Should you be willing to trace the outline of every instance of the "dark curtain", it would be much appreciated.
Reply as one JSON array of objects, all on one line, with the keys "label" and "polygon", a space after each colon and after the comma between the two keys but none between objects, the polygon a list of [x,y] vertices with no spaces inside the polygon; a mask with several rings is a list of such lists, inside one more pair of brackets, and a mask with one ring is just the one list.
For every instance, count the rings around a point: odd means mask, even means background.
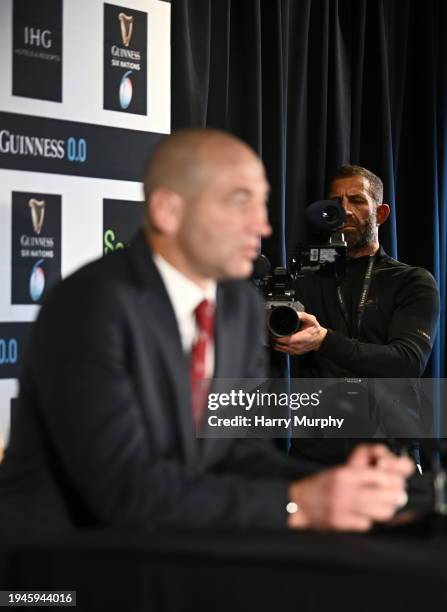
[{"label": "dark curtain", "polygon": [[445,377],[447,229],[447,3],[442,0],[286,0],[172,0],[172,129],[188,126],[212,126],[231,131],[251,144],[263,158],[272,188],[270,215],[275,234],[263,245],[263,251],[275,265],[282,265],[298,243],[306,240],[304,209],[309,203],[324,196],[328,175],[341,163],[361,164],[379,175],[384,181],[385,199],[392,207],[392,216],[381,230],[381,241],[387,251],[404,262],[425,267],[434,274],[440,287],[443,309],[438,337],[427,374]]}]

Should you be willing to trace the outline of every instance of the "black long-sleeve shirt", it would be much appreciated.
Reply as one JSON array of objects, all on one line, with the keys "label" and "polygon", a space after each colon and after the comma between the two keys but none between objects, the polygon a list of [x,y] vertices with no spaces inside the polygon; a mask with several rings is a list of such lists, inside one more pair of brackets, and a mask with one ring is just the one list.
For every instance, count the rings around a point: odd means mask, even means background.
[{"label": "black long-sleeve shirt", "polygon": [[439,317],[439,293],[434,279],[428,271],[422,268],[409,266],[390,257],[380,248],[373,269],[371,283],[359,332],[358,338],[352,337],[357,317],[359,298],[369,257],[347,260],[345,273],[339,272],[338,277],[351,321],[348,329],[337,299],[337,282],[332,265],[322,272],[308,274],[297,284],[297,295],[308,313],[314,314],[321,325],[329,330],[318,351],[311,352],[301,358],[300,371],[302,377],[343,377],[347,376],[395,378],[416,378],[422,375],[433,346]]},{"label": "black long-sleeve shirt", "polygon": [[[315,315],[319,323],[329,330],[318,351],[314,351],[293,360],[292,374],[301,378],[394,378],[415,379],[423,374],[434,343],[440,310],[439,294],[434,278],[424,269],[407,265],[390,257],[381,248],[376,256],[370,286],[358,335],[356,329],[359,301],[369,257],[365,257],[347,260],[345,265],[339,266],[337,276],[332,265],[318,272],[307,274],[296,283],[297,298],[304,304],[307,312]],[[380,402],[380,430],[383,436],[407,437],[431,417],[417,399],[418,393],[411,382],[402,381],[402,385],[393,384],[393,393]],[[354,440],[314,439],[293,439],[291,453],[296,456],[303,456],[327,463],[342,462],[354,444]],[[337,281],[340,285],[348,316],[346,321],[337,298]]]}]

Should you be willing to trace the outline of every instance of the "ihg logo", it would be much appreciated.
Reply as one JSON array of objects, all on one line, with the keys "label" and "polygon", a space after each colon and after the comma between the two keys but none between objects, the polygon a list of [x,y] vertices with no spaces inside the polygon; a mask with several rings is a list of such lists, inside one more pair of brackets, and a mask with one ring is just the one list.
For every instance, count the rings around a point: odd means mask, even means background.
[{"label": "ihg logo", "polygon": [[26,26],[24,29],[24,41],[25,45],[33,46],[38,47],[42,47],[46,49],[50,49],[52,45],[51,36],[51,31],[46,29],[42,30],[39,28],[35,28]]}]

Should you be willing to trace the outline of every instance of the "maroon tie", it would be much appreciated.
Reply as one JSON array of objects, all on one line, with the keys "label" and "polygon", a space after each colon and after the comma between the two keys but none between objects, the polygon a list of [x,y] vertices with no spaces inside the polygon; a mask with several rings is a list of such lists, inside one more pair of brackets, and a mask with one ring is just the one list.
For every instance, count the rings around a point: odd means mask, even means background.
[{"label": "maroon tie", "polygon": [[198,330],[198,336],[191,350],[189,368],[190,366],[190,377],[192,397],[192,413],[196,431],[200,429],[204,411],[206,407],[206,403],[209,385],[204,382],[206,375],[206,361],[207,349],[213,341],[214,333],[214,304],[207,300],[203,300],[195,310],[196,322]]}]

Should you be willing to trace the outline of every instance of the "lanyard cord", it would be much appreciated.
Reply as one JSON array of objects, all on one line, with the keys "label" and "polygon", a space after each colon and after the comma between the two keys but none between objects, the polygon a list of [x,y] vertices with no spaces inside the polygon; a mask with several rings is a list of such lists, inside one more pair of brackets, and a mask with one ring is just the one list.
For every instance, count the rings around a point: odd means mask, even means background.
[{"label": "lanyard cord", "polygon": [[[359,335],[360,327],[364,312],[365,306],[371,283],[372,273],[375,261],[376,254],[369,256],[369,262],[365,274],[361,293],[357,311],[357,326],[355,332],[352,337],[357,339]],[[335,273],[337,285],[337,296],[340,308],[349,331],[351,329],[351,325],[349,316],[339,280],[337,269],[335,268]]]}]

